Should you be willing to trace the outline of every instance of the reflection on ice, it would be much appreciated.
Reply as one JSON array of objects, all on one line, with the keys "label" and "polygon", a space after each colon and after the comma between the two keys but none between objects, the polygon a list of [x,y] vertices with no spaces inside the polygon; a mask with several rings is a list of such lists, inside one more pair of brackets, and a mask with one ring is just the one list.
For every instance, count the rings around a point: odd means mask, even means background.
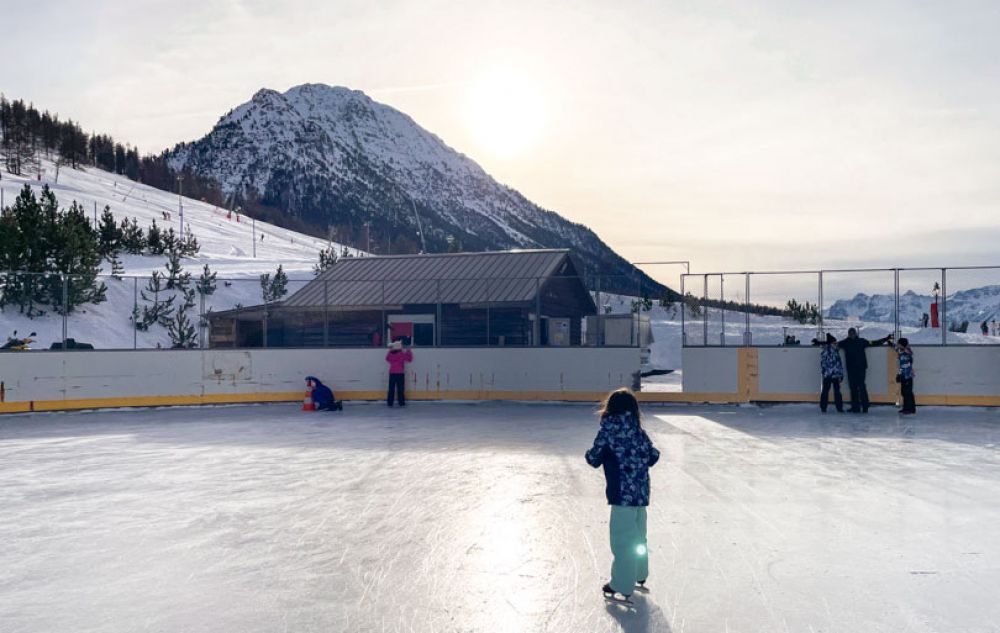
[{"label": "reflection on ice", "polygon": [[589,405],[417,404],[404,410],[353,404],[342,414],[303,414],[291,405],[250,406],[0,417],[0,529],[0,622],[4,631],[84,630],[91,631],[680,631],[992,631],[999,620],[1000,546],[993,529],[1000,521],[1000,416],[989,410],[923,408],[904,425],[890,408],[874,408],[869,416],[821,416],[812,406],[647,408],[646,428],[665,457],[651,473],[653,502],[649,514],[650,589],[630,610],[606,604],[599,593],[610,567],[603,479],[581,459],[597,427]]}]

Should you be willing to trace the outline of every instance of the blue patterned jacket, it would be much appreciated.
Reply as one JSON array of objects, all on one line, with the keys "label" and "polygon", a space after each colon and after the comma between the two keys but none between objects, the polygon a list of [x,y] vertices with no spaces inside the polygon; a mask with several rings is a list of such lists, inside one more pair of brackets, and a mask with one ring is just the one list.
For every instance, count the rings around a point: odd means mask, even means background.
[{"label": "blue patterned jacket", "polygon": [[606,496],[609,505],[632,506],[649,506],[650,486],[648,469],[658,461],[660,454],[631,413],[602,417],[600,429],[591,448],[585,455],[587,463],[595,468],[603,465],[606,482]]},{"label": "blue patterned jacket", "polygon": [[836,345],[830,344],[824,344],[821,349],[820,360],[822,377],[838,380],[842,380],[844,375],[843,365],[841,360],[840,353]]},{"label": "blue patterned jacket", "polygon": [[902,379],[914,379],[913,362],[913,353],[911,348],[897,345],[898,363],[898,376]]}]

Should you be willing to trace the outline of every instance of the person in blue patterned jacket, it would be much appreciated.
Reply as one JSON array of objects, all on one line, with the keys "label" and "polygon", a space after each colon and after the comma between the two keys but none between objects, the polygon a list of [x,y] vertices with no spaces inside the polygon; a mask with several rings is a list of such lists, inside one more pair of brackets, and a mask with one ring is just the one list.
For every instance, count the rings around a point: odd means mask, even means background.
[{"label": "person in blue patterned jacket", "polygon": [[820,355],[820,363],[822,379],[822,389],[820,397],[820,406],[822,413],[826,412],[828,405],[830,387],[833,386],[835,405],[837,412],[844,413],[842,393],[840,386],[844,376],[844,371],[836,339],[833,335],[828,333],[825,342],[821,343],[816,339],[812,340],[813,345],[822,345]]},{"label": "person in blue patterned jacket", "polygon": [[647,520],[646,508],[650,498],[650,485],[648,469],[658,461],[660,454],[641,426],[638,402],[630,390],[623,388],[610,393],[600,409],[600,428],[591,449],[586,452],[586,463],[595,468],[603,466],[606,482],[606,498],[611,507],[610,524],[610,542],[614,558],[611,571],[611,579],[602,589],[607,597],[627,600],[637,586],[644,588],[648,573],[646,526]]}]

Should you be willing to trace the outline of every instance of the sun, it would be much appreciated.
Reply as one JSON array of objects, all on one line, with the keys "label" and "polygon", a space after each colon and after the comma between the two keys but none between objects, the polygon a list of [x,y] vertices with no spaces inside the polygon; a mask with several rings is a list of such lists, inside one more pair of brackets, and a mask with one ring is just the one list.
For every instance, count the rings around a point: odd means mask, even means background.
[{"label": "sun", "polygon": [[497,157],[510,158],[525,154],[539,139],[545,126],[544,104],[539,87],[526,76],[511,72],[497,72],[484,77],[473,85],[469,93],[466,114],[469,131],[476,141],[484,150]]}]

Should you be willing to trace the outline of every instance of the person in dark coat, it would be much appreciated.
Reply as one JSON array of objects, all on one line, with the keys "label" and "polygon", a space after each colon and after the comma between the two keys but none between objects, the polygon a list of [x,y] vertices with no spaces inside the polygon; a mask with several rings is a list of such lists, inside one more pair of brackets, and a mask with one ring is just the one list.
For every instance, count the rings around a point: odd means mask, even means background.
[{"label": "person in dark coat", "polygon": [[836,338],[828,333],[824,342],[820,342],[816,339],[812,340],[813,345],[822,345],[820,356],[820,362],[822,381],[822,388],[820,398],[820,404],[821,412],[825,413],[828,407],[830,387],[833,387],[835,407],[838,413],[843,413],[843,400],[840,386],[843,379],[844,373]]},{"label": "person in dark coat", "polygon": [[869,409],[869,397],[866,385],[867,359],[865,350],[869,347],[884,345],[892,339],[892,335],[872,341],[859,336],[856,329],[852,327],[848,331],[848,337],[839,342],[838,346],[844,353],[847,379],[850,391],[852,413],[867,413]]},{"label": "person in dark coat", "polygon": [[305,381],[311,382],[313,387],[312,394],[312,398],[317,410],[339,411],[343,409],[342,401],[336,401],[333,393],[331,389],[322,383],[319,379],[314,376],[307,376]]},{"label": "person in dark coat", "polygon": [[594,468],[604,467],[607,503],[611,506],[610,537],[613,559],[610,581],[601,588],[606,597],[627,599],[637,587],[644,589],[649,571],[647,547],[647,508],[650,498],[649,468],[656,464],[661,455],[641,426],[638,402],[630,390],[623,388],[610,393],[600,410],[600,428],[592,446],[585,454],[586,462]]}]

